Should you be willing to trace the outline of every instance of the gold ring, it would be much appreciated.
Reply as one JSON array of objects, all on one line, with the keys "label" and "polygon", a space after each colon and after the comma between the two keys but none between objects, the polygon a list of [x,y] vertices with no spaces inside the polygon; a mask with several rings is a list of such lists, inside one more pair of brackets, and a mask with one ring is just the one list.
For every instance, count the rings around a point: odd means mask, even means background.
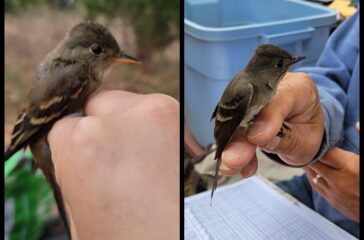
[{"label": "gold ring", "polygon": [[312,179],[313,183],[316,184],[318,183],[319,178],[320,178],[322,177],[318,174],[313,178]]}]

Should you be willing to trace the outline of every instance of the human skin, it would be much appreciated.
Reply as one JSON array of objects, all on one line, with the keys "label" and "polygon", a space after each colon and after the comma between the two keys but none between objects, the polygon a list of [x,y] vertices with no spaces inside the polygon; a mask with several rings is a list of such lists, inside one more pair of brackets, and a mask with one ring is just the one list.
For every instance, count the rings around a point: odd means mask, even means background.
[{"label": "human skin", "polygon": [[84,109],[86,117],[68,117],[60,120],[53,127],[48,136],[54,164],[57,181],[61,188],[70,222],[71,230],[73,239],[177,239],[179,234],[179,105],[177,101],[165,95],[159,94],[142,95],[121,91],[107,91],[94,94],[88,100]]},{"label": "human skin", "polygon": [[[245,177],[250,177],[256,172],[258,165],[255,151],[257,147],[264,151],[278,154],[282,160],[291,165],[301,165],[310,162],[318,152],[322,140],[324,128],[324,119],[315,85],[308,75],[303,73],[288,73],[279,86],[276,94],[257,117],[256,121],[245,136],[242,130],[238,130],[222,155],[222,161],[221,174],[230,175],[240,173]],[[304,168],[312,187],[335,208],[346,216],[354,220],[359,221],[359,155],[334,147],[323,156],[321,160]],[[287,122],[292,131],[287,133],[282,139],[276,136],[279,131],[283,121]],[[312,180],[317,174],[321,176],[315,184]],[[356,128],[359,132],[359,123]],[[264,127],[265,129],[258,129]]]},{"label": "human skin", "polygon": [[[359,169],[359,155],[349,152],[337,147],[333,147],[324,155],[320,161],[315,163],[304,169],[307,176],[313,189],[317,192],[331,204],[335,208],[344,215],[353,220],[359,222],[360,191],[359,185],[360,181]],[[315,184],[312,179],[318,175],[320,176]]]}]

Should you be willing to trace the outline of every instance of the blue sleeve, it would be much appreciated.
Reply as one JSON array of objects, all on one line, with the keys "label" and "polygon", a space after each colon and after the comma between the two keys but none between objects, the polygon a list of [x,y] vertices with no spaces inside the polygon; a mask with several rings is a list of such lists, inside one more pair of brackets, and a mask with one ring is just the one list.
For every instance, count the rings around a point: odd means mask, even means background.
[{"label": "blue sleeve", "polygon": [[359,14],[358,10],[353,16],[343,22],[339,26],[333,33],[328,40],[316,66],[300,68],[294,71],[306,72],[316,82],[320,99],[324,114],[325,120],[325,135],[319,152],[316,156],[315,160],[320,159],[323,154],[331,147],[340,143],[343,137],[345,110],[347,102],[347,90],[356,60],[359,54]]}]

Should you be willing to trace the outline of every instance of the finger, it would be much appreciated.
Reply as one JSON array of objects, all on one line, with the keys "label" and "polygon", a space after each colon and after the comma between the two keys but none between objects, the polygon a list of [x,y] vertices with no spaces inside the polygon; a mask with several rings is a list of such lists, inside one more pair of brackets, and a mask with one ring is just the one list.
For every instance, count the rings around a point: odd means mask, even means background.
[{"label": "finger", "polygon": [[357,154],[344,150],[338,147],[333,147],[326,152],[320,161],[325,164],[331,167],[336,169],[340,169],[344,168],[348,161],[349,160],[356,157],[360,157]]},{"label": "finger", "polygon": [[247,178],[253,176],[256,172],[258,167],[258,163],[256,155],[252,158],[254,159],[246,166],[241,170],[241,175],[245,178]]},{"label": "finger", "polygon": [[318,162],[315,163],[310,165],[310,169],[316,173],[317,174],[321,176],[320,181],[322,177],[328,184],[332,184],[337,176],[337,172],[338,170],[318,161]]},{"label": "finger", "polygon": [[89,96],[84,107],[85,115],[97,115],[99,116],[112,114],[116,112],[124,111],[126,109],[132,108],[134,103],[139,100],[142,95],[124,91],[116,90],[111,91],[103,91],[94,93]]},{"label": "finger", "polygon": [[230,142],[225,149],[222,154],[222,162],[223,168],[226,173],[226,170],[235,170],[235,173],[240,172],[241,168],[242,169],[249,164],[255,155],[256,146],[248,142],[244,133],[243,129],[238,129],[233,136]]},{"label": "finger", "polygon": [[325,197],[327,194],[328,188],[329,190],[328,186],[325,186],[321,178],[319,178],[315,183],[314,180],[317,175],[313,170],[309,168],[305,168],[304,170],[306,174],[312,188],[322,196]]},{"label": "finger", "polygon": [[309,137],[307,131],[303,131],[303,132],[295,125],[293,125],[286,123],[284,124],[288,125],[291,130],[283,137],[281,137],[274,135],[271,140],[259,146],[262,150],[269,152],[281,153],[289,154],[294,151],[299,151],[299,146],[301,138],[302,139],[306,139]]},{"label": "finger", "polygon": [[221,166],[220,171],[223,175],[230,176],[234,175],[240,172],[243,177],[246,178],[253,176],[256,172],[258,167],[258,163],[256,155],[255,155],[251,161],[242,169],[235,169],[229,168],[224,165]]},{"label": "finger", "polygon": [[306,172],[306,170],[311,172],[313,174],[313,178],[315,178],[316,179],[314,183],[317,185],[317,184],[326,189],[328,189],[330,185],[329,177],[328,179],[327,176],[323,175],[320,171],[318,171],[310,166],[310,167],[304,169]]},{"label": "finger", "polygon": [[288,131],[284,137],[273,136],[273,138],[267,143],[263,145],[258,145],[262,150],[266,152],[278,154],[281,159],[287,163],[291,165],[295,165],[299,166],[311,161],[319,149],[320,144],[322,139],[323,127],[321,132],[313,126],[308,126],[305,124],[293,124],[285,123],[292,131]]}]

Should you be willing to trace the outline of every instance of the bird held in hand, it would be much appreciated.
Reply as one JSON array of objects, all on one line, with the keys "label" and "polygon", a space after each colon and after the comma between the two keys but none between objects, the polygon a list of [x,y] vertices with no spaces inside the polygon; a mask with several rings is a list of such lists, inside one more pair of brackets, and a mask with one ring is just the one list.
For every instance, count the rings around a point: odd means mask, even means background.
[{"label": "bird held in hand", "polygon": [[74,113],[82,113],[83,106],[87,97],[100,86],[103,72],[114,62],[129,63],[140,63],[139,61],[123,52],[113,36],[105,27],[99,24],[91,22],[87,22],[78,24],[72,28],[54,50],[50,52],[39,66],[37,75],[34,80],[28,95],[26,107],[19,116],[16,121],[12,134],[11,142],[5,153],[5,161],[20,149],[30,146],[35,162],[35,166],[41,169],[53,190],[59,211],[70,236],[67,217],[64,208],[61,191],[56,181],[53,163],[51,158],[51,154],[47,139],[47,134],[55,122],[66,115]]},{"label": "bird held in hand", "polygon": [[[244,128],[245,133],[253,122],[255,117],[266,104],[274,95],[279,82],[284,76],[291,65],[305,58],[306,57],[296,57],[291,55],[286,51],[276,46],[267,44],[264,44],[257,47],[254,54],[249,61],[245,69],[238,73],[229,83],[225,89],[220,100],[213,113],[211,119],[215,119],[214,135],[217,147],[215,157],[217,160],[211,195],[211,200],[217,185],[218,175],[222,153],[229,142],[233,134],[238,127]],[[285,133],[281,130],[277,135],[283,137]],[[289,130],[288,126],[284,125],[282,127]]]}]

